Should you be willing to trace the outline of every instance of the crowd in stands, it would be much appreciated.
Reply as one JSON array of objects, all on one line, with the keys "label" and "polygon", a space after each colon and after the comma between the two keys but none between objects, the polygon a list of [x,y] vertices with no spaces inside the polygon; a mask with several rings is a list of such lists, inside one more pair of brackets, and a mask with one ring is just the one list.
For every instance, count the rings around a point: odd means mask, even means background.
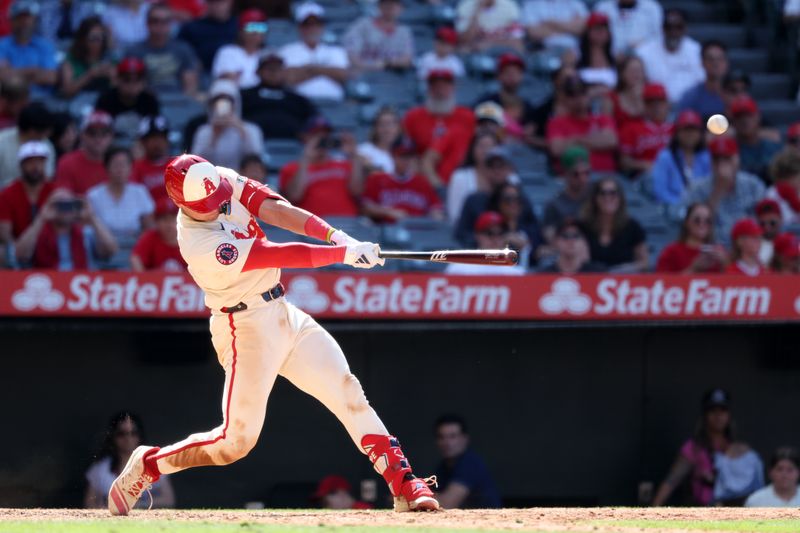
[{"label": "crowd in stands", "polygon": [[[311,2],[219,0],[168,1],[118,0],[109,2],[13,0],[0,22],[0,122],[0,266],[24,268],[183,269],[169,221],[176,213],[166,200],[162,173],[171,156],[185,149],[275,187],[290,201],[323,217],[359,217],[379,229],[421,217],[449,230],[443,246],[517,249],[522,259],[520,267],[488,270],[454,267],[451,273],[610,272],[800,272],[800,125],[774,125],[763,120],[746,73],[730,69],[725,44],[715,40],[699,43],[687,34],[687,14],[652,0],[603,0],[589,4],[581,0],[462,0],[452,3],[451,19],[429,24],[431,41],[417,38],[418,28],[404,22],[403,12],[416,2],[396,0],[324,5]],[[358,98],[357,82],[375,79],[370,132],[347,127],[328,116]],[[648,239],[648,225],[629,206],[632,195],[645,199],[679,238],[656,247]],[[532,62],[545,54],[558,59],[548,80],[530,75]],[[732,128],[723,135],[712,135],[703,127],[710,114],[729,116]],[[476,92],[463,92],[480,62],[493,79]],[[300,147],[278,165],[269,144],[282,140]],[[347,8],[357,15],[332,30],[325,10]],[[191,111],[178,128],[169,124],[177,101]],[[531,197],[529,189],[546,179],[551,198]],[[553,89],[535,101],[528,97],[530,86]],[[350,122],[364,121],[365,107],[354,106]],[[280,27],[291,39],[272,37]]]}]

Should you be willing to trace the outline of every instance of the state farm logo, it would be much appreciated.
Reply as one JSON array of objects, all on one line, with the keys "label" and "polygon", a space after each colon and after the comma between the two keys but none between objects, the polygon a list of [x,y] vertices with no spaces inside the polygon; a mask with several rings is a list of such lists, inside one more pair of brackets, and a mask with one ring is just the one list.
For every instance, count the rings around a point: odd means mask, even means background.
[{"label": "state farm logo", "polygon": [[286,298],[290,302],[303,310],[313,314],[323,312],[328,309],[330,301],[327,295],[319,291],[317,282],[314,278],[306,276],[299,276],[292,279],[289,285]]},{"label": "state farm logo", "polygon": [[575,315],[582,315],[589,311],[591,307],[591,300],[589,296],[581,292],[581,286],[576,280],[568,278],[563,278],[553,282],[551,286],[551,292],[544,294],[539,301],[539,307],[544,313],[552,315],[559,314],[566,312]]},{"label": "state farm logo", "polygon": [[17,310],[24,311],[30,311],[36,309],[37,307],[47,311],[54,311],[59,309],[63,306],[65,299],[63,294],[59,291],[54,289],[50,277],[44,274],[35,274],[28,277],[24,282],[23,288],[13,293],[11,300],[13,305]]}]

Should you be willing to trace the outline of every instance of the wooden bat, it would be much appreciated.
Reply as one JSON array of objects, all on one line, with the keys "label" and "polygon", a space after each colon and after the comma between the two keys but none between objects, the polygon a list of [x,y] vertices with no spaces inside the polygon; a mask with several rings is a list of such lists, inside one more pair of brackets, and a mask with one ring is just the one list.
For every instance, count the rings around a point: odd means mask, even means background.
[{"label": "wooden bat", "polygon": [[494,265],[516,265],[518,261],[518,254],[515,250],[505,249],[503,250],[448,250],[426,251],[381,251],[380,257],[388,259],[395,259],[418,260],[448,263],[460,263]]}]

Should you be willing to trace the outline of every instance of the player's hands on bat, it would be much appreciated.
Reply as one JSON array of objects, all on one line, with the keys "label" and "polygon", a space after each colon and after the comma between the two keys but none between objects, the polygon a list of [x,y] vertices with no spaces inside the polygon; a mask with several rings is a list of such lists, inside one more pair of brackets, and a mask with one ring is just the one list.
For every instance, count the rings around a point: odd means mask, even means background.
[{"label": "player's hands on bat", "polygon": [[380,255],[380,246],[374,243],[354,241],[354,242],[346,245],[345,257],[343,263],[357,268],[372,268],[378,265],[384,265],[385,261]]}]

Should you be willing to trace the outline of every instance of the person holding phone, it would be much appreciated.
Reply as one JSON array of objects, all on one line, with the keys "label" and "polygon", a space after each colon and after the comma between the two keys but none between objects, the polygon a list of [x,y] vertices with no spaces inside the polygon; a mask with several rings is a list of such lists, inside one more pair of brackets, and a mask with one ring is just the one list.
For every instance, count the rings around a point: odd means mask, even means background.
[{"label": "person holding phone", "polygon": [[722,272],[729,261],[725,248],[715,242],[713,223],[713,215],[710,207],[702,202],[689,205],[681,227],[679,239],[665,247],[659,256],[656,267],[656,272],[667,272],[691,274],[697,273]]}]

